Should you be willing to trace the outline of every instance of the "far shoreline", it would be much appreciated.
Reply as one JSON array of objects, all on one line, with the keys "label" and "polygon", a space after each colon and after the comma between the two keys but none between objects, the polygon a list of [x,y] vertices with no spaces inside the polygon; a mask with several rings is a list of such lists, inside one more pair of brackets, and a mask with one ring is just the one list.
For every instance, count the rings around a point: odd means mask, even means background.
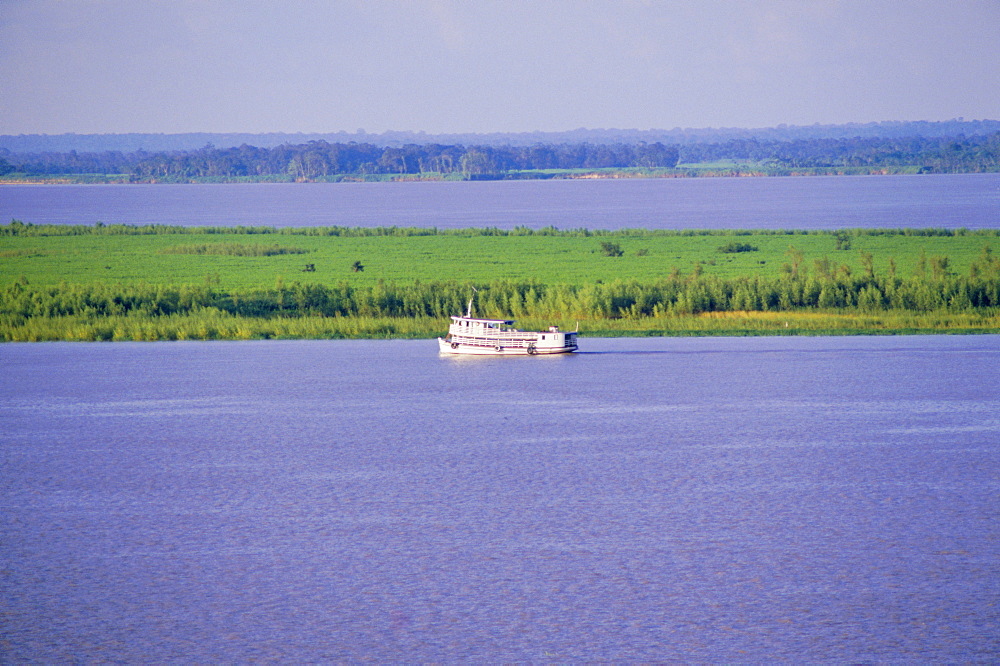
[{"label": "far shoreline", "polygon": [[318,178],[236,177],[216,177],[173,179],[140,178],[125,174],[56,174],[44,176],[30,176],[15,174],[0,177],[0,185],[130,185],[187,184],[295,184],[449,182],[539,181],[562,180],[696,179],[701,178],[783,178],[924,175],[981,175],[996,174],[1000,171],[938,171],[916,166],[902,167],[823,167],[786,169],[754,167],[749,165],[726,168],[694,166],[680,166],[671,168],[623,170],[571,170],[552,172],[511,172],[460,176],[429,173],[423,174],[340,174]]}]

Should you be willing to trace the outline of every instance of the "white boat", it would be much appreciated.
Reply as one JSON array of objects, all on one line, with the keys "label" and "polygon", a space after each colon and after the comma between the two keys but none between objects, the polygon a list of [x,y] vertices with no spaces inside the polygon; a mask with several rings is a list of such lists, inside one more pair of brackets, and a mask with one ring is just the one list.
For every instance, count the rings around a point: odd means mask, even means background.
[{"label": "white boat", "polygon": [[465,316],[451,316],[452,321],[446,338],[438,338],[440,354],[485,355],[532,355],[568,353],[577,350],[577,331],[563,332],[556,326],[552,326],[545,332],[521,331],[513,327],[514,320],[503,320],[475,318],[471,316],[472,299]]}]

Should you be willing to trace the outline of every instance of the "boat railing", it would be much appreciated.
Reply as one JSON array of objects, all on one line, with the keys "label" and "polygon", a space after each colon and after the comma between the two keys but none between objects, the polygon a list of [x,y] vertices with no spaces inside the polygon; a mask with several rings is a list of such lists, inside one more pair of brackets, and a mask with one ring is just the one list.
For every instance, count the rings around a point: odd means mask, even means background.
[{"label": "boat railing", "polygon": [[478,344],[488,346],[501,345],[507,347],[525,347],[537,343],[537,338],[531,335],[511,336],[492,336],[451,334],[450,340],[457,343],[474,345]]},{"label": "boat railing", "polygon": [[492,329],[486,328],[472,329],[468,329],[464,327],[452,326],[449,331],[452,335],[466,337],[497,338],[507,338],[524,337],[534,339],[536,332],[530,332],[520,331],[516,329]]}]

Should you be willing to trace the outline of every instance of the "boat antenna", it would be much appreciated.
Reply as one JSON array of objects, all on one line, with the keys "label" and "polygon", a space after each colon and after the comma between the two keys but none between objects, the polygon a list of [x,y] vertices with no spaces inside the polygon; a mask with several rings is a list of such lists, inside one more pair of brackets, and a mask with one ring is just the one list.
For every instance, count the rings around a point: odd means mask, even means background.
[{"label": "boat antenna", "polygon": [[472,285],[472,289],[474,293],[472,297],[470,297],[468,304],[466,316],[467,318],[471,318],[472,314],[472,305],[475,293],[479,291]]}]

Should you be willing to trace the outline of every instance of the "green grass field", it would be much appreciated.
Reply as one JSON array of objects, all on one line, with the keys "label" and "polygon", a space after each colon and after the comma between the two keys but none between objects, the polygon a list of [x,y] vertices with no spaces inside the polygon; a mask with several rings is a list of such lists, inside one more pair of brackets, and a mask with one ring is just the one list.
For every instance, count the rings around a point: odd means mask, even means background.
[{"label": "green grass field", "polygon": [[479,314],[518,318],[524,327],[581,324],[591,335],[730,335],[952,332],[1000,332],[1000,234],[995,231],[919,231],[855,230],[838,232],[654,231],[587,232],[467,230],[256,229],[252,234],[231,229],[69,228],[17,226],[0,224],[0,340],[143,340],[265,338],[430,337],[446,330],[448,315],[461,311],[473,285],[479,287]]},{"label": "green grass field", "polygon": [[[144,283],[162,285],[202,284],[208,279],[222,289],[242,289],[274,285],[277,279],[329,285],[440,280],[487,282],[498,279],[533,280],[548,284],[574,284],[618,280],[648,281],[696,271],[722,278],[753,276],[776,277],[797,260],[800,272],[815,273],[817,260],[836,268],[846,265],[854,274],[863,270],[862,255],[871,254],[876,274],[912,275],[923,258],[948,257],[948,272],[964,276],[986,247],[1000,249],[996,235],[974,234],[950,236],[851,235],[849,250],[837,250],[837,238],[831,233],[795,234],[753,233],[746,235],[660,235],[633,231],[630,235],[604,237],[564,235],[501,236],[463,235],[345,237],[341,236],[203,234],[48,236],[0,236],[0,285],[25,277],[32,285]],[[268,256],[236,256],[229,254],[175,254],[175,250],[192,246],[276,246],[305,253]],[[723,253],[717,249],[733,241],[758,247],[758,251]],[[624,254],[612,258],[602,253],[601,242],[617,243]],[[351,268],[357,260],[365,267],[358,273]],[[307,264],[313,264],[315,271],[303,272]]]}]

